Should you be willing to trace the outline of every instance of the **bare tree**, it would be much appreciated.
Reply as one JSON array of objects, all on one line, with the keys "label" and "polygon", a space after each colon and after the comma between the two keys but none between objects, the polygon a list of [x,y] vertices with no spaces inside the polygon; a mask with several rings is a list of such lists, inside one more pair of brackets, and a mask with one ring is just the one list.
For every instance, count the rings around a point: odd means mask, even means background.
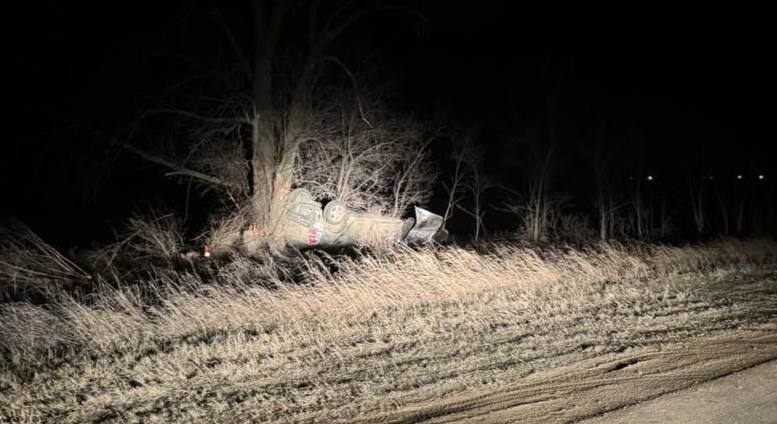
[{"label": "bare tree", "polygon": [[597,118],[592,117],[593,127],[593,133],[589,143],[581,146],[581,154],[588,159],[593,169],[595,189],[595,207],[597,214],[600,241],[606,241],[614,235],[614,228],[615,214],[623,206],[620,201],[616,201],[616,188],[614,182],[615,164],[620,162],[615,160],[618,153],[617,143],[611,143],[613,130],[611,122],[607,113],[603,113]]},{"label": "bare tree", "polygon": [[716,191],[716,198],[723,226],[723,234],[730,234],[730,224],[729,203],[727,197],[720,189]]},{"label": "bare tree", "polygon": [[361,101],[351,101],[344,98],[330,99],[328,107],[311,112],[316,120],[303,135],[305,142],[300,145],[294,171],[294,185],[308,188],[316,198],[341,200],[354,209],[395,216],[401,215],[410,205],[426,203],[431,195],[431,188],[437,173],[428,160],[428,146],[434,137],[425,137],[423,127],[409,119],[391,116],[379,102],[360,95]]},{"label": "bare tree", "polygon": [[552,154],[552,149],[548,149],[538,173],[530,180],[528,190],[528,200],[524,206],[524,210],[529,214],[524,218],[525,226],[531,240],[536,241],[547,239],[547,232],[549,225],[551,216],[555,208],[548,192],[548,181],[550,161]]},{"label": "bare tree", "polygon": [[689,181],[689,190],[691,209],[692,215],[697,232],[699,235],[703,234],[705,227],[704,193],[703,180],[697,181]]},{"label": "bare tree", "polygon": [[448,221],[451,217],[454,209],[459,207],[463,199],[464,183],[470,171],[467,162],[467,158],[471,155],[469,137],[462,137],[459,143],[454,142],[455,147],[452,152],[452,159],[454,162],[454,168],[449,182],[443,182],[442,185],[448,196],[444,214],[442,228],[445,229]]},{"label": "bare tree", "polygon": [[662,198],[660,202],[659,221],[659,237],[662,239],[666,238],[670,233],[672,224],[671,224],[676,211],[674,209],[670,209],[669,202],[666,198]]},{"label": "bare tree", "polygon": [[[383,2],[364,3],[347,1],[325,7],[319,0],[304,1],[282,0],[252,0],[253,37],[250,49],[244,49],[230,28],[218,13],[214,14],[216,23],[223,32],[237,59],[237,78],[224,78],[223,91],[215,108],[210,108],[204,113],[174,108],[155,110],[153,114],[168,113],[181,117],[192,142],[188,151],[173,156],[150,154],[128,143],[126,148],[143,158],[170,169],[169,175],[189,178],[222,191],[235,203],[250,200],[250,214],[255,236],[274,244],[288,194],[293,186],[299,159],[306,155],[301,150],[302,143],[316,139],[310,134],[318,132],[314,102],[314,88],[326,63],[343,64],[327,53],[333,43],[345,32],[369,13],[377,11],[399,11],[405,14],[409,9],[400,5]],[[414,159],[404,162],[407,167],[393,177],[402,199],[394,199],[392,211],[396,213],[409,203],[423,197],[422,181],[417,180],[426,150],[403,145],[405,154],[411,154]],[[287,54],[284,32],[288,20],[293,18],[307,21],[305,43],[292,45],[295,55]],[[360,179],[348,171],[347,161],[342,160],[336,197],[351,197],[352,182]],[[340,146],[345,154],[339,157],[354,158],[347,152],[356,150],[351,137],[344,137],[349,142]],[[297,58],[292,72],[279,72],[290,56]],[[231,86],[229,81],[241,81],[245,83]]]},{"label": "bare tree", "polygon": [[526,187],[523,192],[504,201],[497,209],[514,214],[522,221],[522,230],[529,239],[533,241],[547,240],[553,228],[557,227],[562,216],[562,206],[566,200],[563,196],[555,195],[550,191],[550,182],[552,174],[552,160],[554,156],[553,137],[546,144],[541,137],[534,135],[519,139],[520,143],[524,148],[523,153],[523,168]]},{"label": "bare tree", "polygon": [[646,219],[646,215],[647,213],[643,202],[642,185],[639,177],[637,178],[629,193],[634,219],[635,220],[634,224],[637,237],[641,239],[645,237],[646,233],[645,229]]},{"label": "bare tree", "polygon": [[743,230],[744,222],[745,210],[745,206],[746,194],[742,193],[739,198],[737,206],[736,226],[736,230],[737,234],[742,234]]},{"label": "bare tree", "polygon": [[457,204],[456,207],[474,219],[474,229],[473,238],[475,242],[479,241],[481,233],[485,231],[483,223],[485,212],[483,201],[483,194],[494,186],[488,178],[482,174],[481,166],[482,156],[474,154],[468,158],[467,162],[470,172],[467,173],[467,178],[463,180],[463,188],[470,193],[472,201],[471,207],[466,207],[461,204]]},{"label": "bare tree", "polygon": [[611,184],[606,176],[602,175],[597,172],[596,183],[596,208],[598,216],[599,234],[599,239],[603,242],[608,240],[613,236],[614,228],[615,215],[621,206],[615,199],[615,193],[613,192]]}]

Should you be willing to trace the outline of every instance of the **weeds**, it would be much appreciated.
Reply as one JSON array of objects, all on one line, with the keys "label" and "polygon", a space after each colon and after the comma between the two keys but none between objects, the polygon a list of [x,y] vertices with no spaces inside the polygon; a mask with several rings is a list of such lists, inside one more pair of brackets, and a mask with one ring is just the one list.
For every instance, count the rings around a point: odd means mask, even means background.
[{"label": "weeds", "polygon": [[[600,244],[586,249],[529,247],[516,244],[482,244],[477,251],[454,247],[407,248],[345,256],[306,253],[292,262],[273,265],[303,278],[293,283],[280,271],[268,272],[268,265],[235,254],[209,272],[149,270],[142,284],[103,286],[85,298],[60,292],[41,305],[21,303],[0,305],[0,417],[38,421],[78,422],[106,420],[191,421],[247,420],[277,422],[316,419],[326,421],[341,420],[486,387],[497,388],[541,368],[553,367],[633,346],[660,343],[775,319],[775,312],[763,304],[777,301],[773,278],[765,274],[777,258],[777,245],[769,241],[724,240],[702,246],[674,247],[643,244]],[[744,268],[749,282],[729,285]]]},{"label": "weeds", "polygon": [[6,288],[13,292],[22,292],[48,290],[52,284],[72,285],[82,283],[91,279],[90,275],[74,262],[63,255],[56,249],[44,241],[23,224],[17,221],[12,221],[0,227],[0,289]]}]

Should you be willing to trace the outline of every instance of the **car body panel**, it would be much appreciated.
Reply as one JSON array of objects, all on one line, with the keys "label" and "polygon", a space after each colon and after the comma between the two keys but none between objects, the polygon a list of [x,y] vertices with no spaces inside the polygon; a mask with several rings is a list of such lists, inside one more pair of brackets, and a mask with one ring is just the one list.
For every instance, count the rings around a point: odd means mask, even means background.
[{"label": "car body panel", "polygon": [[392,244],[399,241],[414,243],[429,242],[438,233],[442,223],[442,217],[421,208],[415,207],[416,218],[402,219],[347,210],[344,204],[339,203],[322,209],[321,203],[312,198],[310,194],[302,189],[297,189],[289,195],[282,232],[287,245],[295,248],[316,247],[335,247],[359,244],[378,245]]}]

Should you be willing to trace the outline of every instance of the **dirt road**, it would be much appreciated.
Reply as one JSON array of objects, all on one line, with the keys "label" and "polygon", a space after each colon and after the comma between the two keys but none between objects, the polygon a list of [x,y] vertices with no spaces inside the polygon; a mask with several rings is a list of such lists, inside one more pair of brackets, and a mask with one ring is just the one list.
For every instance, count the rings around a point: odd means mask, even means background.
[{"label": "dirt road", "polygon": [[665,423],[688,424],[777,424],[777,360],[753,368],[701,384],[679,392],[667,394],[653,400],[612,412],[583,422],[587,424],[624,423],[637,424],[654,424]]},{"label": "dirt road", "polygon": [[[635,404],[772,361],[777,358],[777,325],[772,324],[758,328],[728,332],[714,336],[698,338],[685,343],[659,347],[643,347],[600,357],[528,377],[509,389],[451,398],[433,404],[421,405],[360,421],[366,423],[450,423],[454,422],[481,423],[520,423],[574,422],[593,417],[599,417],[596,423],[611,422],[679,422],[671,414],[657,421],[638,421],[627,418],[628,410],[619,411],[605,417],[601,414]],[[717,397],[725,397],[721,391]],[[623,420],[617,419],[622,414]]]}]

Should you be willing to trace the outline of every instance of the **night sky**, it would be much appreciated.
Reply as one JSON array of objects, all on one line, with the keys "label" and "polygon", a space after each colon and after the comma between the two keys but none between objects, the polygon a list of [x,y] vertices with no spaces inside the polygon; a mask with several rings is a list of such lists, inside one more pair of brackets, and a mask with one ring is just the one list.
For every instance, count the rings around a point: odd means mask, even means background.
[{"label": "night sky", "polygon": [[[540,131],[550,121],[558,128],[559,190],[584,192],[579,181],[591,172],[575,152],[585,151],[596,122],[605,122],[610,143],[622,143],[621,158],[637,178],[650,174],[670,185],[682,184],[687,173],[726,179],[742,172],[748,179],[760,174],[777,179],[773,124],[775,93],[774,32],[764,11],[682,10],[650,4],[634,10],[515,7],[509,2],[476,1],[469,5],[422,1],[403,3],[414,6],[420,14],[376,13],[353,27],[334,45],[331,53],[355,68],[368,70],[370,84],[390,86],[391,104],[395,110],[471,131],[487,156],[489,176],[505,186],[518,185],[523,162],[513,148],[519,138]],[[181,204],[184,190],[176,182],[164,179],[163,172],[111,146],[108,139],[125,131],[143,111],[156,103],[172,85],[213,64],[229,60],[230,50],[213,18],[214,10],[229,24],[238,38],[249,39],[251,32],[247,5],[240,2],[101,2],[89,5],[50,1],[34,3],[6,18],[16,21],[10,58],[10,135],[6,133],[2,177],[4,209],[60,243],[102,237],[134,207],[163,203],[175,208]]]}]

